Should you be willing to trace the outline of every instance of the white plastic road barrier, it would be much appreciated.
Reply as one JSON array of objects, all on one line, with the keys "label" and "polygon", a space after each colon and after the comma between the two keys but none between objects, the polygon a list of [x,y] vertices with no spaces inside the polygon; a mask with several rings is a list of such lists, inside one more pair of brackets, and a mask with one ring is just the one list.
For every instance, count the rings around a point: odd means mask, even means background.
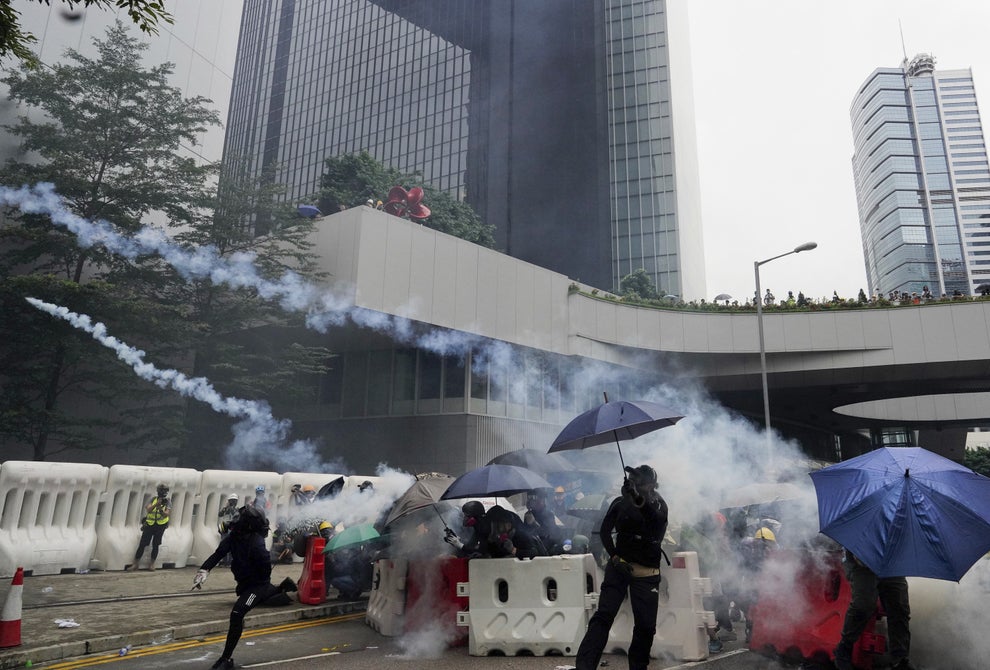
[{"label": "white plastic road barrier", "polygon": [[[708,658],[708,637],[705,626],[715,627],[714,612],[705,610],[701,599],[712,594],[711,578],[701,578],[696,552],[675,552],[671,558],[671,566],[663,565],[657,621],[657,630],[651,650],[651,657],[695,661]],[[632,638],[633,618],[628,597],[619,610],[610,632],[606,652],[627,651]]]},{"label": "white plastic road barrier", "polygon": [[574,656],[597,600],[600,582],[596,563],[590,554],[542,557],[525,560],[511,558],[499,559],[472,559],[469,564],[469,582],[458,586],[458,595],[469,597],[469,611],[458,613],[458,625],[469,627],[469,655],[486,656],[493,653],[508,655],[529,654],[540,656],[551,654]]},{"label": "white plastic road barrier", "polygon": [[[192,517],[201,477],[197,470],[182,468],[161,468],[140,466],[116,465],[110,468],[103,503],[96,520],[97,543],[93,555],[92,567],[107,570],[121,570],[132,561],[141,536],[141,526],[146,514],[145,507],[156,494],[156,486],[162,482],[169,486],[172,505],[169,525],[164,534],[156,565],[172,564],[176,567],[185,567],[193,544]],[[142,556],[142,568],[150,559],[150,545]]]},{"label": "white plastic road barrier", "polygon": [[[228,496],[232,493],[238,494],[237,508],[243,507],[247,500],[255,497],[256,487],[260,484],[266,486],[266,498],[275,505],[273,492],[281,488],[281,476],[274,472],[252,471],[206,470],[201,473],[197,501],[196,512],[193,516],[191,525],[193,537],[193,542],[188,559],[191,564],[198,565],[213,553],[220,539],[218,531],[218,515],[221,507],[225,505]],[[269,513],[272,529],[275,525],[274,518]],[[270,535],[266,540],[270,547],[271,539]]]},{"label": "white plastic road barrier", "polygon": [[376,560],[373,580],[365,620],[368,625],[382,635],[390,637],[401,635],[404,629],[406,598],[406,579],[408,571],[408,560],[401,558],[390,558]]},{"label": "white plastic road barrier", "polygon": [[108,469],[100,465],[25,461],[5,461],[0,466],[0,576],[10,577],[20,565],[31,574],[44,575],[87,569],[97,541],[95,525],[101,495],[106,485]]}]

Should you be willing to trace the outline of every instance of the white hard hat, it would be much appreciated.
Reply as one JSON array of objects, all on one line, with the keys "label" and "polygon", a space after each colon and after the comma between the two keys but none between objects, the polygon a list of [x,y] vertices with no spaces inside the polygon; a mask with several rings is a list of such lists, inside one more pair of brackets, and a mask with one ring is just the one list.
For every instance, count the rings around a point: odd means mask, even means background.
[{"label": "white hard hat", "polygon": [[227,500],[238,500],[238,496],[236,493],[232,493],[228,496]]}]

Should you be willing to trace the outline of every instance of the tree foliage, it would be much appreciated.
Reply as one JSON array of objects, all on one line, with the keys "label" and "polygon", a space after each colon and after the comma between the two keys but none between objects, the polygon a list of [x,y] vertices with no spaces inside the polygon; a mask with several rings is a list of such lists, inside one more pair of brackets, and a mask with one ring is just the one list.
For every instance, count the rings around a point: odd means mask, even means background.
[{"label": "tree foliage", "polygon": [[990,477],[990,448],[984,447],[976,447],[978,448],[965,450],[962,462],[962,464],[977,473],[985,476]]},{"label": "tree foliage", "polygon": [[646,300],[655,300],[663,296],[658,291],[652,279],[644,269],[640,268],[622,278],[620,285],[620,292],[625,296],[637,297]]},{"label": "tree foliage", "polygon": [[[320,347],[301,344],[250,349],[236,341],[239,331],[296,324],[250,290],[189,281],[156,256],[127,260],[99,246],[83,248],[74,234],[53,225],[46,216],[11,213],[0,226],[0,443],[27,451],[38,461],[70,449],[85,449],[113,442],[124,447],[144,446],[144,458],[161,462],[163,453],[172,452],[197,430],[188,407],[177,396],[146,383],[86,335],[34,309],[23,298],[31,295],[105,322],[113,336],[146,350],[148,360],[162,366],[218,375],[220,392],[245,397],[285,398],[290,405],[301,387],[298,376],[317,372],[329,353]],[[217,117],[202,98],[185,99],[168,81],[171,64],[147,68],[141,65],[142,46],[118,22],[97,45],[98,57],[90,60],[71,50],[52,71],[24,68],[5,77],[14,99],[45,114],[22,118],[7,129],[20,140],[22,153],[0,170],[0,184],[52,182],[69,210],[87,220],[104,219],[126,235],[153,220],[166,222],[176,243],[187,247],[212,245],[221,258],[252,253],[261,274],[277,277],[289,267],[310,277],[317,276],[305,239],[312,224],[278,203],[279,187],[245,180],[236,162],[228,171],[196,162],[187,150]],[[267,236],[254,236],[252,223],[263,215],[270,224]]]},{"label": "tree foliage", "polygon": [[430,217],[421,222],[425,226],[489,248],[494,248],[494,227],[484,223],[469,205],[424,183],[421,174],[407,174],[383,164],[365,152],[326,158],[319,199],[321,211],[330,213],[365,204],[369,200],[375,203],[386,200],[389,190],[395,186],[411,187],[420,186],[425,192],[423,203],[430,208],[432,213]]},{"label": "tree foliage", "polygon": [[[64,16],[69,20],[80,17],[75,11],[77,7],[87,8],[94,6],[102,10],[108,10],[113,8],[124,9],[131,20],[142,31],[149,34],[157,34],[159,22],[173,24],[173,18],[165,9],[163,2],[144,0],[61,0],[60,4],[65,4]],[[20,24],[20,12],[13,8],[11,0],[0,0],[0,60],[4,60],[12,57],[31,67],[37,66],[37,59],[29,46],[38,41],[33,34],[23,31]],[[46,5],[51,5],[51,0],[35,0]]]}]

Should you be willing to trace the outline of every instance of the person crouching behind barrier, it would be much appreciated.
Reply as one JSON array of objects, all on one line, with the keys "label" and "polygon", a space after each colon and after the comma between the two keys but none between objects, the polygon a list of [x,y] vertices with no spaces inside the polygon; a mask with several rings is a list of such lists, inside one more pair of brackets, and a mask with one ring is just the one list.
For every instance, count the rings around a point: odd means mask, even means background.
[{"label": "person crouching behind barrier", "polygon": [[240,508],[238,517],[231,523],[229,533],[222,538],[213,554],[204,561],[194,579],[194,588],[201,587],[206,580],[210,570],[218,564],[229,552],[232,556],[231,571],[235,578],[237,599],[230,613],[230,621],[224,649],[220,657],[211,667],[215,669],[226,670],[234,668],[232,654],[242,634],[244,617],[255,606],[270,601],[281,594],[288,603],[286,593],[298,590],[296,584],[288,577],[277,586],[271,583],[272,562],[265,541],[269,528],[267,518],[259,508],[245,506]]},{"label": "person crouching behind barrier", "polygon": [[489,509],[486,515],[489,531],[483,554],[491,558],[529,558],[547,554],[542,544],[538,538],[527,531],[521,519],[515,514],[496,504]]},{"label": "person crouching behind barrier", "polygon": [[627,477],[622,486],[622,495],[612,501],[600,525],[601,541],[609,557],[600,591],[598,607],[579,646],[575,661],[577,670],[597,670],[614,619],[628,592],[634,619],[633,631],[627,657],[630,670],[646,670],[655,633],[659,600],[660,562],[664,555],[661,546],[668,524],[668,506],[658,492],[657,474],[649,465],[642,465],[636,468],[626,467]]}]

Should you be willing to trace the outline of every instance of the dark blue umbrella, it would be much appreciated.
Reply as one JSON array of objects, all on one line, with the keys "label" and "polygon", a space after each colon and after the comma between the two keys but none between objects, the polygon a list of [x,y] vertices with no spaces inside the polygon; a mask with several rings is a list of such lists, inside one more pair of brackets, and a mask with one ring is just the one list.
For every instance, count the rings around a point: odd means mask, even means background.
[{"label": "dark blue umbrella", "polygon": [[818,496],[820,530],[849,550],[878,576],[916,576],[958,581],[978,559],[990,550],[990,480],[955,462],[918,447],[879,449],[841,463],[810,473]]},{"label": "dark blue umbrella", "polygon": [[576,472],[577,468],[560,455],[545,453],[533,449],[523,448],[499,455],[489,461],[488,465],[497,464],[519,466],[544,475]]},{"label": "dark blue umbrella", "polygon": [[615,441],[623,467],[624,463],[618,441],[632,439],[674,424],[684,416],[658,403],[646,401],[621,401],[607,402],[607,395],[605,403],[574,418],[561,431],[548,450],[549,453],[574,449],[582,449]]},{"label": "dark blue umbrella", "polygon": [[306,218],[316,218],[322,216],[322,212],[315,206],[309,205],[301,205],[297,207],[297,212],[302,216]]},{"label": "dark blue umbrella", "polygon": [[496,496],[508,496],[537,489],[554,487],[547,480],[532,471],[518,466],[494,464],[484,466],[468,472],[457,478],[440,497],[441,500]]}]

